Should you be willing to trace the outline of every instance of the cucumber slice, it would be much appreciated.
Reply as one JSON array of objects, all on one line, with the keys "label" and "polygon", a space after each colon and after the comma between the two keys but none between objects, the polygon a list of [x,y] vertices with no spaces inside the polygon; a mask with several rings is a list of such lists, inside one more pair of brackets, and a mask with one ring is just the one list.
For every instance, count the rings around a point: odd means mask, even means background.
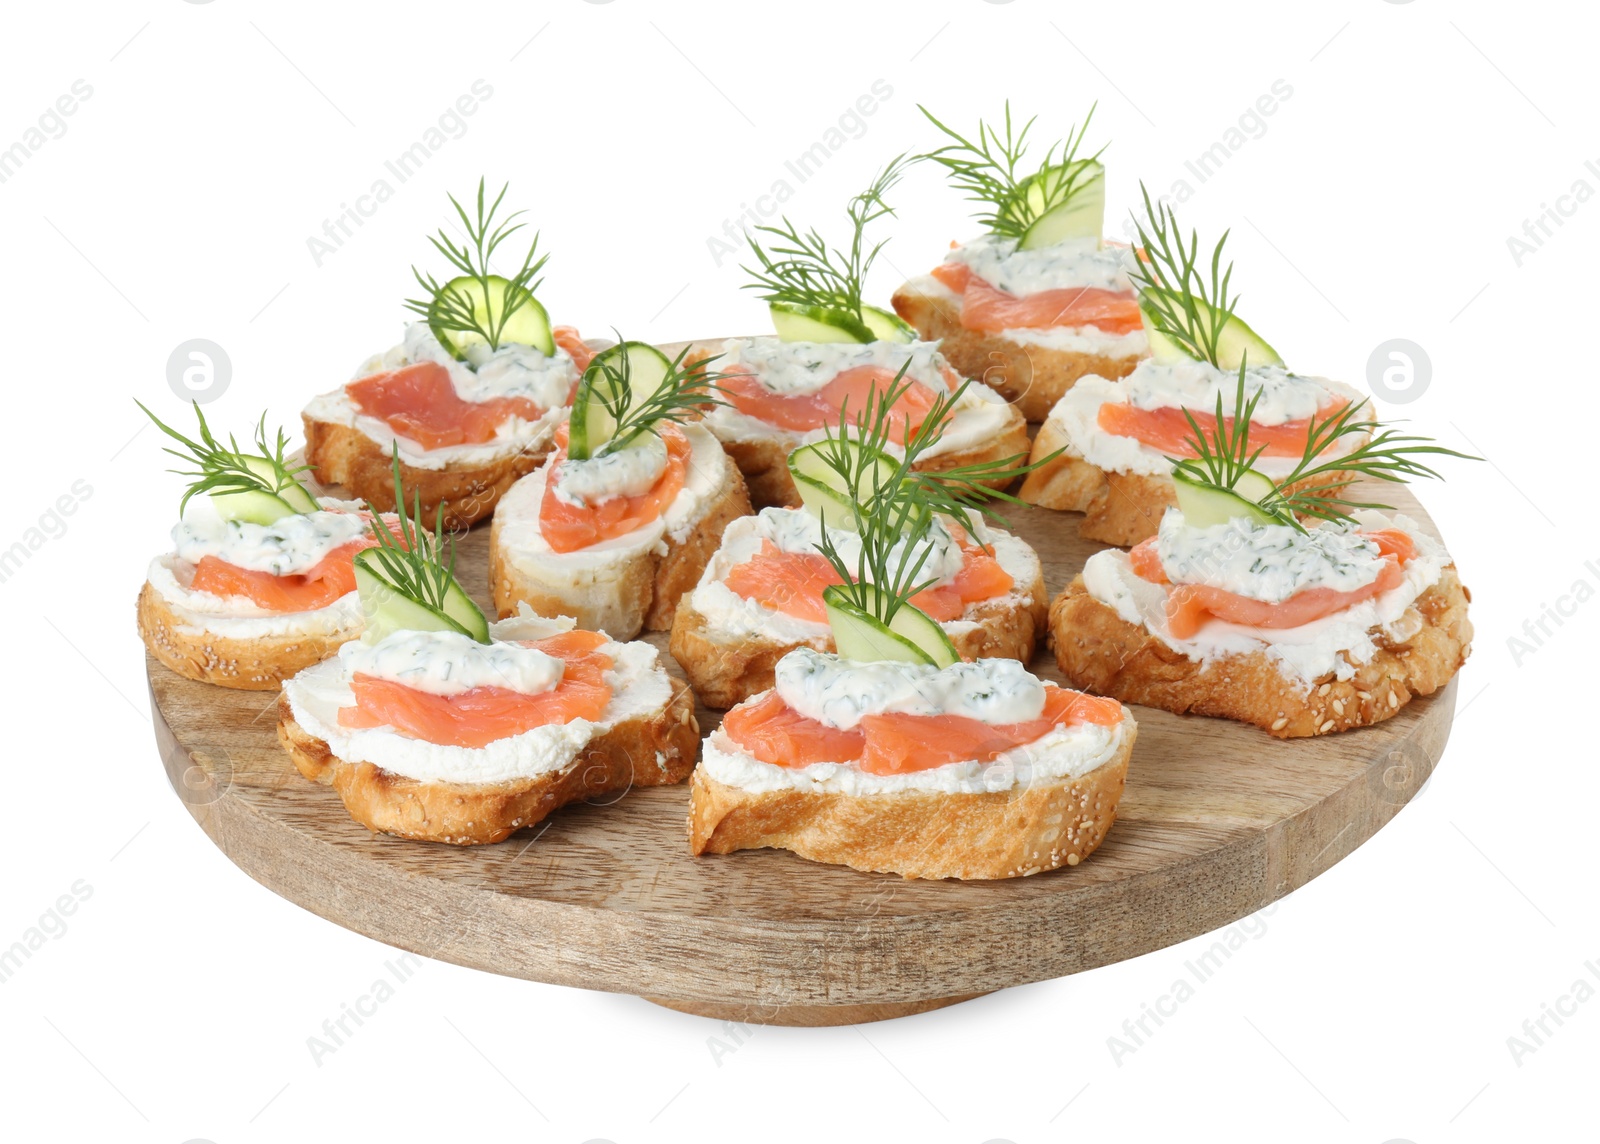
[{"label": "cucumber slice", "polygon": [[573,460],[590,458],[616,434],[617,422],[606,403],[616,405],[623,386],[628,392],[628,408],[636,409],[651,399],[666,381],[673,365],[656,347],[641,342],[627,341],[608,348],[596,356],[585,372],[570,416],[568,454]]},{"label": "cucumber slice", "polygon": [[[1070,238],[1102,237],[1105,207],[1105,182],[1103,166],[1096,160],[1081,160],[1068,165],[1049,168],[1025,179],[1025,201],[1031,214],[1037,216],[1019,241],[1019,250],[1033,250],[1050,246]],[[1076,179],[1075,189],[1068,200],[1041,214],[1046,202],[1069,176]]]},{"label": "cucumber slice", "polygon": [[486,644],[490,639],[487,618],[453,579],[446,590],[444,609],[435,609],[406,596],[386,578],[368,549],[356,554],[353,560],[356,584],[366,624],[363,640],[373,644],[398,631],[457,631]]},{"label": "cucumber slice", "polygon": [[[854,604],[839,586],[824,588],[823,599],[838,653],[846,659],[862,662],[892,661],[930,664],[942,668],[958,662],[960,657],[950,640],[936,621],[912,605],[903,604],[897,609],[891,622],[886,624]],[[877,590],[871,585],[858,585],[866,592],[869,602],[878,603]]]},{"label": "cucumber slice", "polygon": [[843,449],[851,458],[851,469],[864,473],[863,489],[865,496],[893,479],[899,467],[893,459],[881,453],[870,459],[863,458],[863,445],[855,438],[818,442],[800,447],[790,454],[788,466],[804,507],[830,527],[856,532],[856,525],[852,499],[848,486],[826,460],[827,454]]},{"label": "cucumber slice", "polygon": [[[1282,357],[1238,316],[1234,315],[1224,324],[1218,338],[1217,351],[1217,367],[1228,370],[1237,370],[1241,364],[1283,366]],[[1187,352],[1155,329],[1145,306],[1141,303],[1141,313],[1150,344],[1152,356],[1164,363],[1192,358]],[[1196,304],[1204,310],[1211,309],[1196,299]]]},{"label": "cucumber slice", "polygon": [[[455,278],[446,284],[443,292],[470,301],[475,320],[482,326],[489,326],[504,314],[509,300],[515,300],[515,306],[500,333],[501,344],[515,343],[528,345],[548,356],[555,355],[555,345],[547,311],[525,288],[511,295],[511,282],[497,275],[487,277],[488,291],[477,277],[466,276]],[[469,349],[487,341],[476,332],[450,329],[444,323],[442,308],[437,298],[429,312],[428,324],[436,339],[458,360],[467,360]]]},{"label": "cucumber slice", "polygon": [[1257,502],[1276,490],[1274,484],[1266,477],[1253,470],[1244,473],[1232,491],[1194,482],[1180,470],[1172,473],[1178,505],[1186,523],[1194,527],[1205,528],[1224,523],[1233,518],[1242,517],[1263,525],[1284,524],[1277,515],[1263,508]]},{"label": "cucumber slice", "polygon": [[225,520],[230,520],[267,525],[289,515],[295,515],[300,511],[293,507],[283,498],[263,491],[250,490],[231,493],[216,493],[210,495],[210,500],[218,515]]},{"label": "cucumber slice", "polygon": [[844,343],[869,343],[879,339],[870,326],[844,310],[779,302],[774,302],[769,307],[774,327],[781,341],[790,342]]},{"label": "cucumber slice", "polygon": [[892,312],[875,307],[862,305],[863,322],[874,335],[873,340],[906,343],[916,340],[917,334],[915,329]]}]

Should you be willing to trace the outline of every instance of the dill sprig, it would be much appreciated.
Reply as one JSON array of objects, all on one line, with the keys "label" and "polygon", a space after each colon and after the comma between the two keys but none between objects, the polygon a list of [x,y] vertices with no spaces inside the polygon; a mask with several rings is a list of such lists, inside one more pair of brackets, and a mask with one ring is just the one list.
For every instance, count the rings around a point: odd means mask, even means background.
[{"label": "dill sprig", "polygon": [[[1065,139],[1050,146],[1037,170],[1020,174],[1028,145],[1028,134],[1037,119],[1033,116],[1015,133],[1008,100],[1004,109],[1004,135],[980,119],[975,139],[970,139],[945,124],[919,103],[918,110],[952,142],[922,156],[945,167],[954,186],[966,192],[966,197],[989,208],[977,218],[992,234],[1020,238],[1036,220],[1068,202],[1102,175],[1096,165],[1106,146],[1082,160],[1077,155],[1097,105],[1092,105],[1081,124],[1070,128]],[[1038,191],[1037,203],[1030,191],[1035,187]]]},{"label": "dill sprig", "polygon": [[406,299],[405,306],[437,328],[475,335],[497,350],[509,322],[520,309],[534,303],[534,293],[543,282],[538,276],[549,256],[536,256],[539,236],[535,233],[519,269],[499,286],[490,264],[498,248],[526,225],[516,220],[525,212],[516,210],[497,223],[495,218],[510,184],[505,184],[491,205],[485,206],[485,180],[480,178],[474,218],[452,195],[448,196],[469,239],[458,245],[442,227],[429,241],[463,276],[473,279],[478,295],[463,287],[443,283],[413,267],[413,274],[427,296],[422,299]]},{"label": "dill sprig", "polygon": [[[869,390],[860,416],[853,416],[846,402],[837,427],[827,426],[824,439],[809,448],[838,479],[851,506],[853,527],[860,539],[860,551],[854,567],[840,554],[824,518],[819,550],[844,582],[840,589],[852,604],[886,624],[915,595],[938,581],[919,577],[934,547],[928,542],[939,517],[953,520],[976,540],[973,512],[1003,520],[989,505],[996,498],[1022,504],[1016,497],[982,483],[1025,473],[1055,457],[1055,453],[1034,465],[1023,465],[1024,453],[935,473],[917,471],[913,466],[939,439],[967,384],[937,398],[922,423],[912,430],[908,416],[895,414],[894,405],[915,382],[906,378],[909,359],[881,393],[874,384]],[[891,431],[898,422],[905,427],[903,448],[898,455],[891,449]]]},{"label": "dill sprig", "polygon": [[784,215],[781,226],[760,226],[755,229],[775,237],[769,252],[753,234],[746,236],[760,268],[740,266],[752,279],[744,288],[758,291],[766,302],[821,308],[842,312],[862,323],[864,279],[887,239],[865,248],[865,230],[874,220],[895,213],[883,196],[897,184],[910,160],[903,154],[890,161],[867,189],[851,199],[847,208],[852,230],[849,252],[830,246],[815,228],[802,232]]},{"label": "dill sprig", "polygon": [[392,459],[396,529],[392,529],[386,518],[369,502],[368,509],[373,518],[373,532],[378,544],[357,554],[356,560],[377,565],[373,569],[389,589],[418,604],[447,615],[451,611],[447,598],[452,588],[466,598],[454,576],[455,554],[453,537],[448,537],[443,528],[443,503],[437,510],[434,528],[431,532],[421,526],[420,490],[414,493],[411,510],[407,511],[397,444]]},{"label": "dill sprig", "polygon": [[[1465,460],[1482,459],[1439,445],[1427,436],[1403,433],[1371,417],[1368,399],[1364,398],[1308,421],[1305,451],[1293,470],[1279,481],[1270,481],[1274,490],[1258,502],[1260,508],[1300,531],[1306,531],[1299,518],[1305,516],[1340,523],[1353,522],[1352,510],[1394,508],[1390,504],[1352,500],[1343,494],[1360,476],[1401,484],[1418,477],[1443,479],[1421,456],[1447,456]],[[1218,395],[1214,427],[1208,435],[1188,409],[1183,409],[1192,434],[1185,441],[1199,456],[1189,459],[1170,458],[1176,471],[1192,482],[1232,492],[1245,472],[1252,470],[1265,448],[1250,449],[1249,425],[1262,391],[1245,399],[1245,366],[1240,366],[1231,427],[1225,418],[1222,396]],[[1348,451],[1329,453],[1342,443],[1354,441]]]},{"label": "dill sprig", "polygon": [[627,351],[613,355],[596,355],[581,379],[575,405],[591,400],[604,409],[615,428],[604,443],[588,442],[588,457],[617,452],[629,446],[644,433],[655,433],[659,422],[689,420],[704,414],[713,406],[725,403],[719,395],[725,391],[716,383],[729,375],[706,369],[721,354],[685,363],[690,348],[684,347],[669,364],[666,376],[646,399],[634,405],[631,356]]},{"label": "dill sprig", "polygon": [[1145,209],[1144,219],[1134,218],[1142,257],[1135,258],[1130,277],[1140,292],[1139,304],[1155,330],[1193,358],[1217,365],[1222,331],[1234,316],[1239,295],[1228,296],[1233,266],[1222,269],[1223,250],[1230,232],[1224,232],[1211,252],[1208,277],[1203,270],[1197,231],[1192,230],[1186,244],[1173,209],[1165,203],[1153,206],[1148,190],[1140,183]]},{"label": "dill sprig", "polygon": [[179,510],[180,517],[191,498],[199,494],[228,494],[246,492],[261,492],[277,495],[294,487],[305,492],[296,475],[308,471],[310,467],[287,460],[288,440],[280,427],[273,441],[267,439],[264,411],[256,427],[253,453],[243,450],[230,433],[226,447],[217,441],[208,425],[198,402],[193,403],[198,422],[200,441],[194,441],[164,423],[136,398],[136,403],[158,428],[183,446],[182,450],[166,447],[163,451],[196,467],[169,471],[189,479]]}]

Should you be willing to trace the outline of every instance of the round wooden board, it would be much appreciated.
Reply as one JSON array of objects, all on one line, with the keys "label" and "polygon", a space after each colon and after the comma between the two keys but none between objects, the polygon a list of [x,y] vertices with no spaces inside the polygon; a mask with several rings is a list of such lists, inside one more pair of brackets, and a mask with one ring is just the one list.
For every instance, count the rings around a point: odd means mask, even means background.
[{"label": "round wooden board", "polygon": [[[1281,742],[1250,726],[1136,707],[1140,733],[1116,823],[1100,850],[1078,867],[998,882],[911,881],[810,862],[780,850],[691,858],[686,841],[687,786],[635,789],[602,805],[573,805],[498,845],[460,848],[373,835],[350,819],[334,790],[301,778],[276,740],[276,693],[232,691],[185,680],[147,658],[158,744],[173,786],[210,838],[245,872],[280,895],[334,922],[399,948],[491,972],[577,987],[637,994],[674,1009],[740,1021],[803,1025],[855,1023],[922,1012],[1001,988],[1074,973],[1142,954],[1224,926],[1308,882],[1374,835],[1426,781],[1447,740],[1457,683],[1375,727],[1314,740]],[[1020,507],[1005,514],[1042,557],[1049,591],[1058,592],[1100,546],[1077,537],[1078,515]],[[457,562],[464,584],[487,607],[487,524],[461,538]],[[1386,486],[1381,497],[1426,522],[1410,492]],[[1052,657],[1042,649],[1031,667],[1043,677],[1061,680]],[[649,637],[676,675],[664,633]],[[720,716],[701,707],[700,726],[708,734]]]}]

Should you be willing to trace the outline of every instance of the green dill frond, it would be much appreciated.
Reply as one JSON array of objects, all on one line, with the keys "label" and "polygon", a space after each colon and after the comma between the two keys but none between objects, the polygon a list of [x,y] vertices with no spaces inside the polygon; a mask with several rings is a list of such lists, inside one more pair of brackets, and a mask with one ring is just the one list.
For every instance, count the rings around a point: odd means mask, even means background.
[{"label": "green dill frond", "polygon": [[256,427],[253,452],[242,449],[231,434],[225,447],[216,439],[208,425],[198,402],[193,403],[199,427],[199,441],[192,440],[161,421],[152,411],[136,400],[138,406],[163,433],[180,444],[182,448],[163,448],[170,455],[191,464],[192,468],[169,470],[189,481],[180,503],[179,516],[192,498],[200,494],[228,494],[244,492],[262,492],[275,495],[291,488],[304,489],[296,475],[309,470],[308,466],[287,460],[288,439],[280,428],[271,442],[267,437],[264,412]]},{"label": "green dill frond", "polygon": [[581,378],[576,404],[590,399],[606,411],[616,428],[606,441],[592,447],[591,456],[625,449],[644,433],[654,433],[658,424],[664,421],[681,422],[697,418],[723,402],[720,381],[729,375],[707,369],[721,354],[685,363],[690,348],[684,347],[671,362],[665,378],[646,399],[635,405],[629,353],[615,354],[615,360],[597,355]]},{"label": "green dill frond", "polygon": [[1155,330],[1193,358],[1217,365],[1223,328],[1234,318],[1239,295],[1229,295],[1233,263],[1222,269],[1223,250],[1230,232],[1224,232],[1211,251],[1208,270],[1200,255],[1198,233],[1192,229],[1186,243],[1172,207],[1164,203],[1153,205],[1148,190],[1141,184],[1145,212],[1143,220],[1135,216],[1138,246],[1143,256],[1135,258],[1130,277],[1139,291],[1140,307]]},{"label": "green dill frond", "polygon": [[895,213],[884,197],[897,184],[911,161],[903,154],[890,161],[867,189],[852,198],[846,210],[852,227],[848,251],[830,245],[815,228],[802,232],[784,215],[780,226],[758,226],[755,230],[774,237],[767,247],[753,234],[746,236],[759,267],[740,266],[753,279],[743,285],[768,302],[841,311],[862,322],[864,281],[886,239],[866,248],[865,229],[879,218]]},{"label": "green dill frond", "polygon": [[1097,105],[1093,105],[1081,123],[1070,128],[1065,139],[1050,145],[1038,167],[1028,172],[1023,165],[1028,146],[1028,135],[1038,117],[1031,118],[1015,132],[1009,100],[1004,107],[1004,133],[980,119],[975,138],[968,138],[938,119],[919,103],[918,110],[951,141],[921,157],[945,167],[952,184],[966,193],[966,198],[985,207],[977,220],[995,235],[1020,238],[1036,220],[1069,202],[1102,175],[1098,162],[1106,146],[1081,159],[1078,154]]},{"label": "green dill frond", "polygon": [[[539,234],[535,233],[517,271],[505,279],[507,285],[491,290],[491,280],[499,277],[490,267],[498,248],[526,225],[518,220],[524,211],[515,211],[497,222],[496,217],[510,184],[506,184],[487,208],[485,180],[480,179],[474,216],[469,214],[453,195],[448,196],[468,239],[458,244],[442,227],[429,241],[459,273],[443,283],[413,267],[413,273],[426,297],[406,300],[405,306],[437,328],[476,335],[492,349],[499,349],[504,332],[516,312],[531,304],[542,281],[538,276],[549,258],[537,254]],[[471,278],[478,291],[477,296],[460,286],[452,287],[449,282],[461,277]]]}]

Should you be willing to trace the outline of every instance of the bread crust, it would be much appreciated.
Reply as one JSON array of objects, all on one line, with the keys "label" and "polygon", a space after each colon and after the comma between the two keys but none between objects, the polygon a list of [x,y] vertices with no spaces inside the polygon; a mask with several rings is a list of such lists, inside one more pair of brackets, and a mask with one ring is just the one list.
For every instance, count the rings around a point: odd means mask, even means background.
[{"label": "bread crust", "polygon": [[[761,636],[724,637],[712,629],[705,615],[693,608],[692,593],[684,596],[673,624],[669,650],[684,671],[701,702],[713,709],[726,709],[774,686],[775,665],[783,656],[803,645],[822,651],[834,651],[832,636],[824,635],[798,643]],[[979,626],[951,637],[962,658],[1011,658],[1027,663],[1032,657],[1047,620],[1047,597],[1041,573],[1023,596],[1016,592],[970,605],[961,618]]]},{"label": "bread crust", "polygon": [[[1026,475],[1016,495],[1030,505],[1085,514],[1078,528],[1082,537],[1105,544],[1130,547],[1156,535],[1166,509],[1177,505],[1175,485],[1169,476],[1105,471],[1066,451],[1045,463],[1044,458],[1068,445],[1066,433],[1054,420],[1046,420],[1036,434],[1029,461],[1040,466]],[[1315,481],[1355,476],[1342,470],[1332,477],[1316,477]]]},{"label": "bread crust", "polygon": [[941,352],[962,375],[984,381],[1012,402],[1029,422],[1044,422],[1057,401],[1082,377],[1094,375],[1114,381],[1132,372],[1144,355],[1113,356],[1082,353],[1019,343],[1000,334],[968,330],[960,322],[960,306],[947,298],[920,293],[903,286],[893,295],[892,304],[898,315],[915,327],[923,339],[941,341]]},{"label": "bread crust", "polygon": [[1175,712],[1223,717],[1255,725],[1280,738],[1315,736],[1375,724],[1396,715],[1414,697],[1430,695],[1449,681],[1469,657],[1473,628],[1466,611],[1470,595],[1461,583],[1454,565],[1447,565],[1437,583],[1420,595],[1413,606],[1420,624],[1415,634],[1403,641],[1378,640],[1378,652],[1347,681],[1326,677],[1308,686],[1285,676],[1263,650],[1203,663],[1191,660],[1139,626],[1124,621],[1114,609],[1090,596],[1080,575],[1051,603],[1048,637],[1058,664],[1071,686],[1120,700]]},{"label": "bread crust", "polygon": [[642,630],[663,631],[671,629],[680,599],[696,585],[718,546],[727,523],[752,511],[745,483],[735,463],[724,463],[721,484],[682,542],[663,536],[665,552],[647,551],[616,560],[603,583],[574,584],[553,582],[507,558],[500,543],[501,521],[495,518],[490,533],[489,572],[494,605],[500,618],[516,615],[518,603],[526,602],[539,616],[572,616],[580,628],[603,631],[615,640],[630,640]]},{"label": "bread crust", "polygon": [[[753,505],[758,509],[766,507],[798,507],[801,503],[787,464],[788,449],[779,437],[723,441],[723,447],[745,477]],[[1014,415],[1003,429],[986,443],[972,448],[924,457],[915,467],[919,471],[939,473],[967,465],[997,461],[1015,456],[1020,458],[1029,452],[1029,442],[1026,420],[1013,408]],[[1004,489],[1014,482],[1014,476],[983,483],[990,487]]]},{"label": "bread crust", "polygon": [[463,845],[496,843],[572,801],[620,794],[633,787],[682,783],[694,769],[700,743],[693,698],[687,687],[675,686],[672,698],[659,711],[620,722],[591,741],[566,769],[528,779],[488,784],[463,784],[421,781],[396,775],[369,763],[350,763],[333,755],[327,743],[298,725],[286,696],[279,699],[279,739],[304,778],[334,787],[354,820],[371,830],[414,840]]},{"label": "bread crust", "polygon": [[789,790],[757,793],[721,783],[697,769],[690,783],[689,843],[692,854],[726,854],[737,850],[770,847],[786,849],[811,860],[922,879],[994,879],[1024,876],[1081,862],[1101,844],[1115,819],[1137,730],[1130,723],[1129,732],[1116,758],[1077,778],[1040,781],[1005,792],[961,793],[906,791],[867,796]]},{"label": "bread crust", "polygon": [[[501,496],[521,477],[537,469],[553,448],[553,432],[525,449],[513,452],[480,467],[449,463],[442,469],[415,468],[401,461],[401,477],[407,496],[421,496],[421,519],[431,528],[442,505],[445,529],[465,528],[490,515]],[[369,502],[382,512],[395,511],[392,455],[373,439],[353,427],[303,416],[306,441],[304,456],[320,483],[341,486],[356,498]]]},{"label": "bread crust", "polygon": [[138,631],[151,654],[165,666],[188,679],[240,690],[275,690],[284,679],[335,654],[341,645],[361,635],[361,625],[322,635],[297,634],[240,639],[194,630],[174,612],[169,602],[147,580],[140,592],[136,607]]}]

